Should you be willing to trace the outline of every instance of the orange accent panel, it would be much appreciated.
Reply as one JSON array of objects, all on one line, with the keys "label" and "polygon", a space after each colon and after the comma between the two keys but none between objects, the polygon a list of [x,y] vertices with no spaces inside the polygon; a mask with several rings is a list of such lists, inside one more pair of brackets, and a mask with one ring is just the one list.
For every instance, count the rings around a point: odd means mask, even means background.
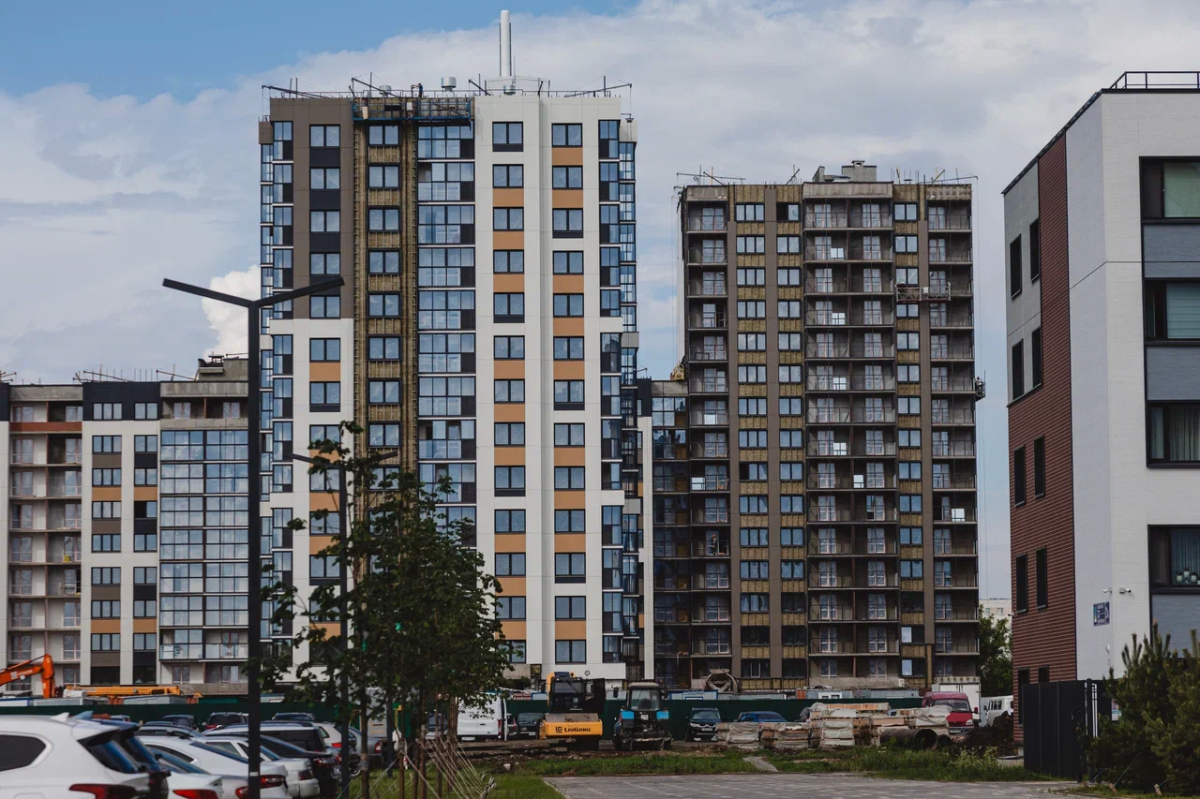
[{"label": "orange accent panel", "polygon": [[585,538],[585,534],[580,533],[562,534],[554,534],[555,547],[554,551],[557,553],[582,553],[586,551]]},{"label": "orange accent panel", "polygon": [[586,639],[586,628],[587,622],[584,620],[557,620],[555,623],[555,640],[577,640]]},{"label": "orange accent panel", "polygon": [[75,432],[82,432],[82,424],[78,422],[15,422],[10,425],[10,433],[16,433],[20,432],[29,433]]},{"label": "orange accent panel", "polygon": [[316,382],[323,382],[340,381],[341,373],[341,366],[340,362],[310,362],[309,371],[310,380]]},{"label": "orange accent panel", "polygon": [[312,627],[315,629],[320,629],[324,631],[327,639],[340,635],[340,624],[335,622],[324,622],[320,623],[312,623]]},{"label": "orange accent panel", "polygon": [[582,509],[586,508],[586,491],[582,490],[577,490],[569,491],[555,491],[555,509]]},{"label": "orange accent panel", "polygon": [[500,595],[513,596],[526,596],[526,577],[511,577],[497,577],[502,590]]},{"label": "orange accent panel", "polygon": [[584,466],[586,458],[586,451],[585,447],[556,447],[554,450],[554,464],[557,466]]},{"label": "orange accent panel", "polygon": [[340,461],[340,454],[336,452],[325,453],[317,449],[310,449],[308,452],[308,456],[312,458],[322,457],[331,462],[335,462]]},{"label": "orange accent panel", "polygon": [[320,553],[332,544],[335,540],[334,536],[324,535],[312,535],[309,537],[310,551],[310,555],[316,555]]},{"label": "orange accent panel", "polygon": [[524,411],[525,408],[524,403],[498,403],[494,405],[494,420],[497,422],[523,422],[525,418]]},{"label": "orange accent panel", "polygon": [[493,276],[493,291],[496,293],[523,293],[525,288],[524,274],[519,273],[517,274],[498,274]]},{"label": "orange accent panel", "polygon": [[498,466],[525,465],[525,448],[518,446],[501,446],[494,449],[494,463]]},{"label": "orange accent panel", "polygon": [[504,620],[502,623],[502,630],[505,639],[514,640],[526,640],[526,622],[522,620]]},{"label": "orange accent panel", "polygon": [[494,208],[519,207],[524,207],[524,192],[523,188],[495,188],[492,192],[492,204]]},{"label": "orange accent panel", "polygon": [[90,628],[92,633],[120,633],[121,619],[92,619],[90,622]]},{"label": "orange accent panel", "polygon": [[500,250],[524,250],[524,231],[493,231],[493,249]]},{"label": "orange accent panel", "polygon": [[524,360],[506,360],[503,359],[494,361],[494,377],[497,379],[525,379],[525,364]]},{"label": "orange accent panel", "polygon": [[93,487],[91,490],[91,499],[94,501],[121,501],[121,486],[112,486],[110,487]]},{"label": "orange accent panel", "polygon": [[135,618],[133,621],[133,633],[152,633],[157,632],[156,619],[152,618]]},{"label": "orange accent panel", "polygon": [[565,166],[576,166],[583,165],[584,161],[584,149],[581,147],[552,147],[552,165]]},{"label": "orange accent panel", "polygon": [[561,275],[557,274],[553,276],[553,289],[554,293],[585,293],[585,275]]},{"label": "orange accent panel", "polygon": [[553,334],[556,336],[583,336],[585,333],[585,319],[580,317],[564,318],[566,317],[556,317],[553,321]]},{"label": "orange accent panel", "polygon": [[309,495],[309,501],[310,511],[327,510],[333,512],[338,509],[338,496],[337,492],[311,492]]},{"label": "orange accent panel", "polygon": [[525,533],[517,534],[498,534],[494,536],[494,551],[501,553],[525,552]]},{"label": "orange accent panel", "polygon": [[586,365],[585,361],[577,360],[573,361],[554,361],[553,378],[561,380],[573,379],[582,381],[585,377]]},{"label": "orange accent panel", "polygon": [[158,495],[156,486],[135,486],[133,497],[135,501],[156,501]]},{"label": "orange accent panel", "polygon": [[584,206],[583,189],[554,189],[552,192],[552,207],[563,209],[579,209]]}]

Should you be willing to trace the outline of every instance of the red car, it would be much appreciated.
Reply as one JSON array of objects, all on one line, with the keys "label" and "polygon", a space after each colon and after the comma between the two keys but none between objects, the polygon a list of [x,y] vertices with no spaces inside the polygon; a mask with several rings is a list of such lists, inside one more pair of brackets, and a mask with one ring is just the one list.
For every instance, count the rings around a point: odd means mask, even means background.
[{"label": "red car", "polygon": [[952,736],[965,735],[974,727],[973,713],[969,699],[965,693],[957,692],[927,692],[923,698],[922,707],[945,707],[950,711],[947,720]]}]

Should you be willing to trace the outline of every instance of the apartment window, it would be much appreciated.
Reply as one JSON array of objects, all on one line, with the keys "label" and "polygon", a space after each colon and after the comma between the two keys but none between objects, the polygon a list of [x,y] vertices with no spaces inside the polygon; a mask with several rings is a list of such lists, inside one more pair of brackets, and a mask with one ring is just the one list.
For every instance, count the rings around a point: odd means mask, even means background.
[{"label": "apartment window", "polygon": [[92,469],[92,486],[121,486],[121,469]]},{"label": "apartment window", "polygon": [[120,585],[120,567],[93,567],[91,571],[92,586],[113,585]]},{"label": "apartment window", "polygon": [[1014,297],[1021,293],[1022,289],[1022,263],[1021,236],[1019,235],[1009,243],[1010,294]]},{"label": "apartment window", "polygon": [[552,124],[551,129],[553,147],[582,147],[582,124]]},{"label": "apartment window", "polygon": [[577,404],[582,405],[584,402],[584,381],[580,380],[557,380],[553,382],[554,397],[554,401],[557,406],[566,404],[573,405]]},{"label": "apartment window", "polygon": [[120,420],[122,417],[122,408],[120,403],[93,403],[93,420]]},{"label": "apartment window", "polygon": [[1015,506],[1019,506],[1025,503],[1027,498],[1026,491],[1026,452],[1024,446],[1013,451],[1013,500]]},{"label": "apartment window", "polygon": [[519,188],[523,187],[523,165],[493,165],[493,187],[500,188]]},{"label": "apartment window", "polygon": [[525,510],[496,510],[494,516],[495,532],[498,534],[511,534],[516,533],[523,534],[526,530],[526,515]]},{"label": "apartment window", "polygon": [[369,188],[399,188],[399,165],[373,165],[368,168],[368,184]]},{"label": "apartment window", "polygon": [[736,252],[740,254],[761,254],[765,253],[765,236],[736,236]]},{"label": "apartment window", "polygon": [[1024,382],[1023,347],[1023,341],[1018,341],[1012,348],[1012,364],[1011,368],[1012,372],[1011,377],[1013,400],[1020,398],[1025,393]]},{"label": "apartment window", "polygon": [[340,406],[340,383],[336,382],[314,382],[310,384],[310,404],[313,406],[323,406],[326,408],[336,408]]},{"label": "apartment window", "polygon": [[769,545],[769,532],[768,528],[741,528],[740,533],[740,542],[742,547],[765,547]]},{"label": "apartment window", "polygon": [[918,221],[917,203],[895,203],[894,208],[894,219],[897,221]]},{"label": "apartment window", "polygon": [[135,419],[140,420],[152,420],[158,418],[158,402],[150,403],[135,403]]},{"label": "apartment window", "polygon": [[93,453],[117,453],[121,452],[121,436],[93,436]]},{"label": "apartment window", "polygon": [[496,250],[493,254],[493,272],[498,274],[515,273],[524,273],[524,250]]},{"label": "apartment window", "polygon": [[901,415],[919,415],[921,411],[920,406],[920,397],[899,397],[897,401],[897,412]]},{"label": "apartment window", "polygon": [[582,317],[584,314],[584,294],[553,294],[553,315],[556,317]]},{"label": "apartment window", "polygon": [[525,487],[525,466],[497,466],[495,470],[495,487],[497,491],[519,492],[523,494]]},{"label": "apartment window", "polygon": [[336,168],[310,168],[310,188],[314,190],[335,190],[340,189],[340,169]]},{"label": "apartment window", "polygon": [[552,213],[552,224],[554,237],[561,238],[582,238],[584,229],[584,217],[582,209],[554,209]]},{"label": "apartment window", "polygon": [[[400,356],[399,343],[399,337],[370,337],[368,341],[368,359],[373,360],[398,360]],[[446,336],[432,336],[422,335],[421,339],[423,343],[428,339],[441,341],[442,345],[440,352],[446,352],[447,340]],[[444,369],[426,369],[423,365],[420,371],[448,371]],[[422,352],[427,351],[422,348]]]},{"label": "apartment window", "polygon": [[119,519],[121,516],[121,502],[101,501],[92,502],[92,519]]},{"label": "apartment window", "polygon": [[312,125],[310,128],[310,147],[336,147],[340,146],[340,128],[336,125]]},{"label": "apartment window", "polygon": [[554,337],[553,342],[553,356],[555,360],[584,360],[584,337]]},{"label": "apartment window", "polygon": [[919,494],[903,494],[899,496],[899,509],[901,513],[921,513],[922,509],[922,496]]},{"label": "apartment window", "polygon": [[93,633],[91,636],[91,651],[120,651],[120,634],[103,634]]},{"label": "apartment window", "polygon": [[494,384],[494,401],[498,403],[520,403],[525,401],[524,391],[525,385],[525,380],[496,380]]},{"label": "apartment window", "polygon": [[496,613],[497,618],[504,620],[522,620],[526,618],[526,598],[515,596],[510,597],[498,596],[495,601]]},{"label": "apartment window", "polygon": [[1184,161],[1143,161],[1142,166],[1142,216],[1149,219],[1168,218],[1200,218],[1200,163]]},{"label": "apartment window", "polygon": [[923,561],[919,560],[902,560],[900,563],[900,577],[907,579],[923,579]]},{"label": "apartment window", "polygon": [[586,570],[585,555],[581,553],[556,553],[555,558],[555,583],[583,583],[586,579]]},{"label": "apartment window", "polygon": [[340,318],[340,295],[315,295],[310,298],[310,317],[315,319],[324,318]]},{"label": "apartment window", "polygon": [[1031,333],[1032,384],[1032,388],[1037,388],[1041,386],[1043,382],[1043,354],[1042,329],[1040,326]]},{"label": "apartment window", "polygon": [[1028,567],[1026,555],[1018,555],[1015,559],[1014,569],[1015,575],[1015,608],[1018,613],[1023,613],[1028,611]]},{"label": "apartment window", "polygon": [[497,231],[520,231],[524,229],[523,222],[523,213],[524,209],[519,207],[511,208],[497,208],[493,209],[493,229]]},{"label": "apartment window", "polygon": [[314,362],[335,362],[340,361],[340,339],[334,338],[328,339],[310,339],[310,360]]},{"label": "apartment window", "polygon": [[[801,245],[801,238],[798,236],[777,236],[777,253],[782,254],[797,254],[802,252]],[[780,282],[780,285],[789,285],[788,283]]]},{"label": "apartment window", "polygon": [[555,533],[581,533],[585,532],[585,511],[581,510],[555,510]]},{"label": "apartment window", "polygon": [[764,221],[764,204],[760,203],[740,203],[735,205],[735,220],[741,222],[760,222]]},{"label": "apartment window", "polygon": [[526,572],[526,557],[524,553],[496,553],[495,558],[495,576],[525,576]]},{"label": "apartment window", "polygon": [[1035,592],[1036,606],[1039,610],[1048,607],[1048,551],[1045,547],[1036,551],[1035,555],[1036,577]]},{"label": "apartment window", "polygon": [[1148,430],[1148,459],[1150,463],[1200,463],[1200,403],[1152,403],[1147,406]]},{"label": "apartment window", "polygon": [[495,446],[524,446],[525,442],[525,427],[524,423],[496,423],[494,430]]},{"label": "apartment window", "polygon": [[340,211],[310,211],[310,231],[314,233],[320,233],[324,232],[329,233],[340,232]]},{"label": "apartment window", "polygon": [[500,360],[523,360],[525,356],[524,346],[525,342],[524,336],[496,336],[494,339],[494,358]]},{"label": "apartment window", "polygon": [[553,254],[553,270],[554,274],[583,274],[584,266],[584,256],[583,252],[567,251],[555,251]]},{"label": "apartment window", "polygon": [[579,189],[583,187],[583,170],[582,166],[554,166],[552,169],[552,188],[557,189]]},{"label": "apartment window", "polygon": [[1035,497],[1042,497],[1046,492],[1046,473],[1045,450],[1045,442],[1044,437],[1040,437],[1034,440],[1033,460]]},{"label": "apartment window", "polygon": [[587,663],[586,648],[586,640],[555,640],[555,661],[558,663]]},{"label": "apartment window", "polygon": [[497,322],[508,322],[523,321],[524,315],[524,293],[496,293],[494,297],[494,315]]},{"label": "apartment window", "polygon": [[[368,403],[373,404],[394,404],[400,402],[400,382],[396,380],[369,380],[368,385]],[[329,404],[337,404],[332,400]],[[326,384],[330,386],[339,384]],[[330,440],[337,440],[336,437]],[[316,386],[321,384],[312,384]]]},{"label": "apartment window", "polygon": [[121,552],[121,538],[120,534],[94,534],[92,537],[92,552]]},{"label": "apartment window", "polygon": [[374,232],[395,232],[400,230],[400,208],[388,207],[386,208],[368,208],[368,230]]},{"label": "apartment window", "polygon": [[583,490],[585,487],[585,467],[555,467],[554,472],[554,486],[556,490]]},{"label": "apartment window", "polygon": [[516,152],[523,151],[523,122],[493,122],[493,150],[501,152]]},{"label": "apartment window", "polygon": [[799,416],[803,414],[803,397],[781,397],[779,400],[779,412],[781,416]]},{"label": "apartment window", "polygon": [[894,249],[896,253],[918,253],[918,237],[914,235],[894,235]]}]

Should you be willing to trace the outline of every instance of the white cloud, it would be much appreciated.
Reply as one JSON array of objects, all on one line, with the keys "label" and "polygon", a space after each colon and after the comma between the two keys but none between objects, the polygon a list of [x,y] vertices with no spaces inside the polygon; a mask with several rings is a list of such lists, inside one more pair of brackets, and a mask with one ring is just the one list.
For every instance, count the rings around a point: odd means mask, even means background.
[{"label": "white cloud", "polygon": [[[594,86],[602,79],[634,82],[629,108],[639,120],[638,208],[643,365],[664,377],[679,356],[667,320],[675,318],[675,186],[702,167],[756,181],[807,179],[820,164],[835,168],[855,157],[920,176],[944,168],[978,176],[976,222],[979,369],[990,379],[992,397],[980,406],[991,584],[987,591],[1007,594],[1007,530],[1001,189],[1091,94],[1127,68],[1193,69],[1199,20],[1190,1],[1142,2],[1133,14],[1125,1],[999,2],[992,0],[857,0],[831,4],[649,0],[615,15],[514,16],[518,73],[545,76],[555,90]],[[0,181],[0,250],[9,301],[0,325],[0,364],[26,377],[65,380],[74,368],[98,363],[135,365],[184,363],[208,350],[236,349],[241,333],[203,316],[198,303],[160,288],[163,276],[201,284],[257,259],[257,119],[265,110],[259,85],[299,77],[304,88],[338,89],[369,71],[392,85],[435,84],[441,75],[490,75],[496,64],[494,20],[478,19],[474,29],[398,34],[366,52],[321,53],[183,103],[165,94],[142,104],[127,97],[97,99],[82,85],[62,85],[19,96],[0,94],[0,151],[5,153],[4,181]],[[319,39],[297,45],[319,49]]]},{"label": "white cloud", "polygon": [[[245,354],[248,350],[248,323],[246,309],[209,299],[203,299],[201,303],[210,327],[217,333],[217,341],[211,352],[222,355]],[[243,271],[232,271],[221,277],[215,277],[210,281],[209,289],[247,299],[256,299],[261,291],[260,269],[256,264]]]}]

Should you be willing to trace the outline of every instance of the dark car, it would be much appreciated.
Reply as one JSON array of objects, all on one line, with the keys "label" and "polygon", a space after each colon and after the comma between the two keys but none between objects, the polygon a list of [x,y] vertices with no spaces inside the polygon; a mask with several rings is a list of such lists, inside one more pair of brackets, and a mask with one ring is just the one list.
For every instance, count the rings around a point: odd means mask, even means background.
[{"label": "dark car", "polygon": [[741,713],[735,721],[739,723],[786,723],[786,719],[781,714],[771,711],[752,711]]},{"label": "dark car", "polygon": [[248,718],[247,714],[236,712],[215,712],[210,715],[204,726],[204,731],[222,728],[234,724],[244,724],[248,722]]},{"label": "dark car", "polygon": [[[265,734],[261,740],[277,755],[282,758],[290,758],[307,759],[313,768],[313,775],[318,781],[322,797],[336,796],[340,788],[340,775],[337,767],[338,757],[327,752],[310,751],[281,739]],[[269,732],[270,727],[264,727],[264,732]]]},{"label": "dark car", "polygon": [[189,730],[196,730],[196,725],[195,716],[188,714],[172,714],[163,716],[161,720]]},{"label": "dark car", "polygon": [[517,730],[516,737],[521,738],[537,738],[539,734],[540,726],[545,714],[533,712],[519,713],[517,719]]},{"label": "dark car", "polygon": [[272,721],[299,721],[316,722],[314,714],[307,712],[278,712],[273,715]]},{"label": "dark car", "polygon": [[721,720],[718,710],[713,708],[696,707],[691,709],[688,720],[688,728],[685,740],[692,741],[706,740],[715,741],[717,737],[717,725]]}]

